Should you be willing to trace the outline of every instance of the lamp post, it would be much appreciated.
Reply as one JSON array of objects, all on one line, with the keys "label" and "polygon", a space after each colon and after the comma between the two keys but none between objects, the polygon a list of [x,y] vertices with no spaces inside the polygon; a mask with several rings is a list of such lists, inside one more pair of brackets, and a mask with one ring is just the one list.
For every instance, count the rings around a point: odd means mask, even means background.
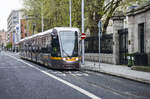
[{"label": "lamp post", "polygon": [[42,31],[41,29],[42,33],[44,30],[44,23],[43,19],[44,21],[43,10],[43,1],[41,4],[41,27]]},{"label": "lamp post", "polygon": [[71,15],[72,11],[72,0],[70,0],[69,3],[70,7],[69,5],[70,12],[69,10],[70,14],[70,27],[72,27],[72,13]]},{"label": "lamp post", "polygon": [[[82,0],[82,4],[81,6],[82,8],[81,7],[82,19],[82,33],[84,33],[84,0]],[[84,44],[84,38],[82,41],[82,64],[84,64],[85,63],[84,58],[85,51]]]}]

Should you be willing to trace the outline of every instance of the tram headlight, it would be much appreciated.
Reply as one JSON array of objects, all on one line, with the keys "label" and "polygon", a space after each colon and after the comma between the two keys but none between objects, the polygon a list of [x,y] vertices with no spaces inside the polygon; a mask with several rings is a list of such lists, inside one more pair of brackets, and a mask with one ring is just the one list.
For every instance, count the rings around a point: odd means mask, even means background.
[{"label": "tram headlight", "polygon": [[62,59],[65,61],[68,59],[64,58]]},{"label": "tram headlight", "polygon": [[76,61],[80,60],[78,59],[80,58],[76,58]]}]

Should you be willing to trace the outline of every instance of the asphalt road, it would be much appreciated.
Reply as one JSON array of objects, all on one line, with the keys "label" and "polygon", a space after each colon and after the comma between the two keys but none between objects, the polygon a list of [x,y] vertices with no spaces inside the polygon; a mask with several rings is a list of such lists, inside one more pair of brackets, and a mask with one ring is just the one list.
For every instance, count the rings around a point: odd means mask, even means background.
[{"label": "asphalt road", "polygon": [[19,58],[18,54],[5,52],[1,52],[0,55],[0,99],[88,99],[92,98],[96,99],[150,99],[150,85],[137,82],[104,74],[86,71],[64,71],[52,70],[38,64],[33,63]]}]

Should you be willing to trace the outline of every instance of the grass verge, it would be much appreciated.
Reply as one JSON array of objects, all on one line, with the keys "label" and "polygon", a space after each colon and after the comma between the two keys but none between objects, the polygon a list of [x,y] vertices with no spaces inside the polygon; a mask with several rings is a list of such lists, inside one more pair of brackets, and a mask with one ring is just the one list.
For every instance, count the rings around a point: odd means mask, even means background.
[{"label": "grass verge", "polygon": [[150,66],[132,66],[131,69],[134,70],[147,72],[150,72]]}]

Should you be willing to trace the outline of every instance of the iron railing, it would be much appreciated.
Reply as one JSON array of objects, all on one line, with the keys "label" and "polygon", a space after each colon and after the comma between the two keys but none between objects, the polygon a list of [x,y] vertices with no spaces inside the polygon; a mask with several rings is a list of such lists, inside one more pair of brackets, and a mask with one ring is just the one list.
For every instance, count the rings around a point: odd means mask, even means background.
[{"label": "iron railing", "polygon": [[[85,53],[99,53],[99,49],[98,45],[99,47],[98,36],[93,36],[95,37],[87,37],[85,40]],[[101,38],[101,45],[100,43],[101,47],[101,53],[113,53],[113,35],[111,34],[107,35],[109,34],[105,35],[104,34]]]}]

